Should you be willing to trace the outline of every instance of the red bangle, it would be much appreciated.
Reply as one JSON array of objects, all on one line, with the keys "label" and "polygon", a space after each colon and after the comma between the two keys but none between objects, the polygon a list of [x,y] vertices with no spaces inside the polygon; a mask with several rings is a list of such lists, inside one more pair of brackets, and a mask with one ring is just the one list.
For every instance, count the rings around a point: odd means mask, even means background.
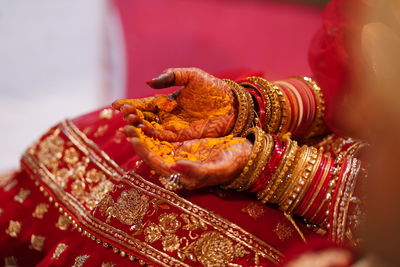
[{"label": "red bangle", "polygon": [[276,170],[279,166],[280,161],[281,161],[284,154],[284,152],[286,148],[286,144],[284,143],[274,136],[275,141],[275,145],[273,154],[271,157],[271,159],[266,166],[264,170],[256,182],[249,191],[252,192],[256,192],[260,191],[264,188],[266,187],[272,176]]},{"label": "red bangle", "polygon": [[266,126],[264,125],[265,119],[265,105],[261,97],[256,90],[250,87],[243,83],[240,83],[240,85],[244,87],[253,97],[256,101],[258,106],[259,122],[258,121],[260,127],[263,128]]},{"label": "red bangle", "polygon": [[328,157],[324,156],[323,157],[316,173],[303,199],[299,204],[295,211],[295,213],[299,215],[303,214],[308,205],[312,205],[313,203],[310,203],[310,202],[315,194],[316,189],[317,191],[318,184],[320,184],[325,168],[327,162],[327,158]]}]

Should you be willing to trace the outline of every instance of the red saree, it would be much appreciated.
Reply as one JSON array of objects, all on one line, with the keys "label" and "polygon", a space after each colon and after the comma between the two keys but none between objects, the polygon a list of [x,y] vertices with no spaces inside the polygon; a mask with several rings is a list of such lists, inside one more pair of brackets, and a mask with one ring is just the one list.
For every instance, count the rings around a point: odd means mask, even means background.
[{"label": "red saree", "polygon": [[[64,121],[49,131],[27,150],[21,161],[22,170],[16,173],[3,184],[0,203],[8,205],[2,208],[0,241],[3,245],[0,255],[11,264],[15,261],[21,266],[33,265],[46,266],[57,266],[87,264],[86,266],[116,266],[122,264],[131,264],[131,260],[139,259],[138,264],[148,263],[163,266],[191,266],[195,265],[222,266],[229,264],[270,266],[278,262],[283,256],[282,251],[290,244],[302,241],[297,231],[281,212],[262,204],[251,195],[212,188],[201,191],[182,192],[179,196],[160,187],[157,177],[143,164],[137,164],[138,159],[118,128],[124,124],[120,115],[107,109],[83,116],[71,121]],[[303,225],[297,224],[307,239],[315,235]]]}]

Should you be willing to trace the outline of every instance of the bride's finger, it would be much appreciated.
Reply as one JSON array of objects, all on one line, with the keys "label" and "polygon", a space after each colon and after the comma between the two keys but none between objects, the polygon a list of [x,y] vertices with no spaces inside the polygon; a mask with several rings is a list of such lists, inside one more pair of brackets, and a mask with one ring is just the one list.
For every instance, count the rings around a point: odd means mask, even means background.
[{"label": "bride's finger", "polygon": [[155,89],[159,89],[166,88],[173,86],[185,86],[193,79],[204,79],[204,77],[211,76],[199,68],[171,68],[166,70],[162,74],[155,78],[146,82],[149,86]]}]

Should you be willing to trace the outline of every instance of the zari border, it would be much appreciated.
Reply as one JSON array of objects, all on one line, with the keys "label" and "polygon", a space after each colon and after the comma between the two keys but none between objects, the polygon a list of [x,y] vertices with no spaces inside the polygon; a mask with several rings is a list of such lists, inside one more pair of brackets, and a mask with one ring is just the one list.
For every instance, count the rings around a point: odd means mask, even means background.
[{"label": "zari border", "polygon": [[[121,168],[103,151],[70,121],[66,120],[57,127],[82,153],[89,157],[91,161],[116,181],[120,181],[140,190],[145,190],[148,194],[161,199],[189,214],[199,219],[201,219],[207,224],[246,247],[254,251],[256,255],[263,257],[276,264],[284,254],[238,226],[221,217],[198,206],[180,197],[176,194],[149,182],[138,174],[134,172],[127,172]],[[107,224],[91,215],[83,206],[79,201],[59,187],[54,181],[53,174],[38,160],[28,150],[24,155],[22,159],[22,163],[30,173],[32,177],[39,178],[38,182],[45,191],[51,195],[51,200],[54,199],[62,212],[67,212],[69,217],[79,229],[87,233],[88,236],[105,246],[110,246],[103,239],[105,238],[115,243],[115,248],[121,251],[121,255],[126,254],[123,250],[123,248],[133,251],[144,258],[148,258],[155,263],[165,266],[188,266],[187,264],[172,257],[135,238],[128,234]]]}]

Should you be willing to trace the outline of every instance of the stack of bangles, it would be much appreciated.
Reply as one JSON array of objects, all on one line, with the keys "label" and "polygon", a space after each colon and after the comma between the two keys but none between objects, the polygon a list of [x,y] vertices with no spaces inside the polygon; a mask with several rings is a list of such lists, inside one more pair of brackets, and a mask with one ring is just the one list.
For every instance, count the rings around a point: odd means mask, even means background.
[{"label": "stack of bangles", "polygon": [[326,127],[324,123],[324,99],[320,88],[311,78],[297,76],[272,83],[261,77],[249,77],[243,80],[236,82],[227,79],[223,80],[232,88],[238,103],[238,116],[232,134],[237,136],[242,135],[252,126],[256,125],[262,128],[268,133],[273,134],[290,132],[295,137],[309,138],[326,133]]},{"label": "stack of bangles", "polygon": [[332,198],[340,187],[350,179],[351,172],[345,170],[352,169],[353,157],[340,157],[336,160],[314,147],[304,146],[300,147],[297,142],[283,137],[267,134],[258,126],[245,131],[244,136],[253,142],[253,148],[246,166],[240,175],[228,184],[224,185],[223,188],[256,193],[258,198],[264,203],[270,203],[277,204],[281,210],[290,215],[294,214],[303,217],[305,221],[323,228],[327,227]]}]

